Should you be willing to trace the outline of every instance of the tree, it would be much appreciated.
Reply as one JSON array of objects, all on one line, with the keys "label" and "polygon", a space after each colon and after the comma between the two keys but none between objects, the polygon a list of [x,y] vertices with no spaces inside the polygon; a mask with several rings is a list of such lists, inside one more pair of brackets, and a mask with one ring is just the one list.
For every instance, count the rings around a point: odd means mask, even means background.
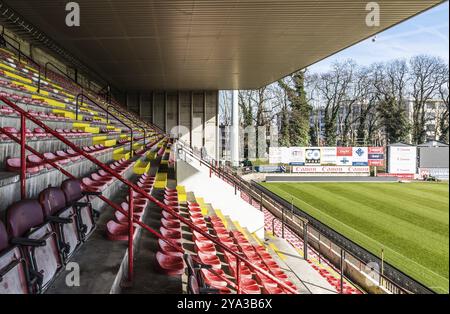
[{"label": "tree", "polygon": [[311,111],[311,107],[308,102],[305,89],[305,71],[301,70],[294,73],[289,77],[293,86],[291,86],[283,80],[278,81],[279,86],[284,89],[291,105],[291,109],[289,123],[290,144],[293,146],[305,146],[309,145],[309,131],[310,127],[309,122]]},{"label": "tree", "polygon": [[407,120],[405,107],[398,100],[394,98],[388,98],[388,99],[381,101],[378,107],[378,110],[380,117],[381,122],[384,128],[386,134],[387,144],[406,141],[410,130],[410,125]]},{"label": "tree", "polygon": [[379,122],[384,131],[386,144],[403,141],[408,142],[408,138],[410,126],[405,106],[406,102],[405,99],[407,91],[408,75],[408,66],[405,60],[395,60],[391,62],[383,64],[376,64],[373,66],[374,86],[378,103],[377,106],[377,112],[379,115]]},{"label": "tree", "polygon": [[338,132],[337,127],[337,122],[340,114],[343,110],[343,106],[345,102],[353,78],[353,74],[356,64],[351,60],[343,62],[338,62],[333,64],[331,71],[320,75],[319,81],[317,87],[321,101],[323,101],[324,136],[325,144],[329,146],[335,146],[337,143],[337,136]]},{"label": "tree", "polygon": [[448,64],[446,69],[447,75],[444,84],[441,85],[439,89],[439,95],[441,100],[443,104],[443,110],[438,118],[439,126],[439,141],[446,143],[450,142],[449,141],[449,83],[448,70]]},{"label": "tree", "polygon": [[427,133],[426,132],[427,115],[426,106],[429,101],[438,94],[439,89],[443,84],[446,78],[448,78],[448,71],[446,71],[446,64],[441,58],[424,55],[414,56],[410,61],[410,75],[412,83],[412,89],[411,94],[413,99],[412,122],[412,141],[416,144],[421,144],[425,142]]}]

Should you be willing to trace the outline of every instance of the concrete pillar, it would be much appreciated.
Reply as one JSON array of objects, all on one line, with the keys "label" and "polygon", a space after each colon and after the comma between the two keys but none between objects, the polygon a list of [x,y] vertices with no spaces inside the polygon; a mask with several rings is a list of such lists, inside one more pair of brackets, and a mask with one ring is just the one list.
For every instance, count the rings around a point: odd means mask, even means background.
[{"label": "concrete pillar", "polygon": [[235,166],[239,166],[239,117],[238,90],[233,90],[232,93],[232,117],[231,140],[231,157],[232,165]]}]

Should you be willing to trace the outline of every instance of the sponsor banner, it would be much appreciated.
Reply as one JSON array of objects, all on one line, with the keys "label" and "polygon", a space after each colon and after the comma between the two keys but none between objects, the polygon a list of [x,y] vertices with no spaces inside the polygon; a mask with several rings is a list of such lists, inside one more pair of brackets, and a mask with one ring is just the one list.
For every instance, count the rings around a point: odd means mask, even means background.
[{"label": "sponsor banner", "polygon": [[[281,164],[300,165],[319,165],[364,166],[384,166],[385,152],[384,147],[288,147],[271,147],[269,150],[269,163],[273,165]],[[377,160],[374,162],[371,160]]]},{"label": "sponsor banner", "polygon": [[255,169],[258,172],[271,173],[275,173],[282,172],[282,168],[279,166],[269,166],[266,165],[262,166],[256,166]]},{"label": "sponsor banner", "polygon": [[368,155],[368,159],[371,160],[384,160],[384,154],[370,154],[370,152]]},{"label": "sponsor banner", "polygon": [[350,157],[344,156],[339,156],[341,157],[337,157],[337,165],[344,166],[348,166],[352,165],[353,161],[353,159],[350,155]]},{"label": "sponsor banner", "polygon": [[337,148],[335,147],[322,147],[321,150],[321,164],[324,165],[336,165]]},{"label": "sponsor banner", "polygon": [[368,147],[368,154],[379,154],[384,155],[384,147]]},{"label": "sponsor banner", "polygon": [[286,164],[290,162],[291,156],[291,152],[290,148],[286,147],[282,147],[281,150],[281,163]]},{"label": "sponsor banner", "polygon": [[368,151],[367,147],[353,147],[352,150],[352,165],[355,166],[368,166]]},{"label": "sponsor banner", "polygon": [[306,164],[303,162],[290,162],[289,165],[292,166],[303,166]]},{"label": "sponsor banner", "polygon": [[377,174],[377,177],[396,177],[400,179],[408,179],[412,180],[415,179],[415,174],[409,174],[391,173],[384,173],[382,174]]},{"label": "sponsor banner", "polygon": [[370,169],[368,166],[364,167],[355,166],[296,166],[291,170],[295,173],[369,173]]},{"label": "sponsor banner", "polygon": [[341,156],[352,157],[353,153],[353,151],[352,147],[337,147],[337,152],[336,156],[340,157]]},{"label": "sponsor banner", "polygon": [[320,165],[321,163],[321,152],[320,148],[308,148],[306,149],[305,150],[305,165]]},{"label": "sponsor banner", "polygon": [[383,167],[384,165],[384,160],[369,160],[368,163],[369,166],[379,167]]},{"label": "sponsor banner", "polygon": [[389,149],[389,173],[400,174],[416,174],[417,154],[417,150],[415,146],[390,146]]},{"label": "sponsor banner", "polygon": [[287,162],[294,163],[305,163],[305,148],[301,147],[291,147],[290,150],[290,160]]},{"label": "sponsor banner", "polygon": [[272,164],[277,164],[281,163],[282,155],[282,148],[280,147],[269,147],[269,163]]}]

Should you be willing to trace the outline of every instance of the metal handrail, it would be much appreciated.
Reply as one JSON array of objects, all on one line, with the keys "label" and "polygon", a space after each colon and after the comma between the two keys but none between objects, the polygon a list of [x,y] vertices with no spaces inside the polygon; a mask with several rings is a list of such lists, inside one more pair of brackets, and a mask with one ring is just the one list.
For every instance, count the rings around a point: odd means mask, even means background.
[{"label": "metal handrail", "polygon": [[[200,160],[200,164],[204,165],[210,168],[210,174],[212,173],[221,174],[217,176],[220,178],[220,176],[224,177],[233,183],[235,187],[235,191],[240,190],[245,192],[252,200],[252,194],[259,195],[262,200],[263,192],[259,189],[260,193],[254,191],[253,187],[255,187],[255,182],[251,183],[246,181],[236,174],[231,171],[227,171],[225,167],[223,171],[220,171],[220,167],[215,167],[216,162],[211,163],[202,159],[202,157],[196,154],[194,150],[180,141],[178,141],[185,152],[188,152],[191,156]],[[384,275],[380,273],[380,277],[387,282],[392,285],[400,292],[405,293],[411,293],[394,282]],[[285,206],[279,203],[275,200],[268,194],[264,193],[265,196],[268,197],[272,206],[284,209]],[[284,218],[282,221],[283,228],[284,230],[284,224],[286,224],[288,228],[296,234],[296,230],[291,228]],[[302,223],[309,223],[303,217],[295,216],[304,222]],[[360,262],[365,263],[357,257],[352,254],[352,256]],[[346,252],[347,252],[344,248],[340,248]],[[295,234],[299,237],[303,236]],[[262,208],[262,201],[260,205]],[[317,230],[319,233],[321,232]]]},{"label": "metal handrail", "polygon": [[109,104],[106,108],[106,119],[108,124],[109,122],[110,108],[113,107],[118,113],[122,115],[126,118],[130,120],[132,122],[136,124],[138,128],[142,129],[144,134],[144,144],[145,146],[146,130],[144,127],[139,126],[138,122],[136,121],[131,120],[128,116],[118,110],[117,109],[114,104]]},{"label": "metal handrail", "polygon": [[[283,281],[279,279],[260,267],[252,264],[252,262],[222,243],[215,237],[204,231],[200,228],[165,204],[160,201],[135,184],[124,178],[119,174],[108,166],[89,154],[85,152],[76,145],[65,138],[38,119],[32,116],[24,110],[3,96],[0,99],[0,100],[20,114],[22,120],[28,119],[35,123],[35,124],[61,141],[78,153],[126,185],[130,188],[172,215],[177,218],[183,223],[193,230],[205,237],[223,250],[228,252],[236,258],[238,294],[240,290],[240,281],[239,272],[241,261],[251,269],[263,275],[273,281],[286,290],[294,294],[298,292]],[[167,239],[147,225],[141,222],[128,212],[125,211],[109,200],[100,195],[99,197],[109,205],[123,214],[127,217],[132,216],[133,221],[159,238],[164,240],[179,251],[181,250],[178,245]],[[26,138],[24,134],[20,140],[24,150],[26,146]],[[25,168],[21,171],[26,171],[26,163],[20,168]],[[25,162],[25,153],[20,157]],[[23,128],[21,133],[25,133],[25,128]],[[130,246],[129,251],[134,250]],[[130,238],[134,234],[129,234]]]},{"label": "metal handrail", "polygon": [[84,87],[79,83],[58,67],[54,64],[51,62],[49,61],[45,63],[44,70],[44,74],[46,79],[47,79],[48,69],[49,64],[51,66],[64,76],[70,80],[81,88],[83,89]]},{"label": "metal handrail", "polygon": [[2,36],[10,39],[15,42],[19,45],[19,49],[10,43],[5,39],[5,42],[11,46],[18,54],[19,58],[19,62],[21,62],[21,58],[22,56],[29,61],[35,65],[38,69],[38,87],[36,92],[40,94],[41,84],[41,65],[39,64],[30,57],[23,53],[21,49],[21,45],[20,42],[10,36],[4,32],[4,28],[3,26],[2,32]]},{"label": "metal handrail", "polygon": [[[83,93],[79,93],[76,97],[76,120],[78,120],[79,106],[79,99],[81,96],[81,102],[83,102],[83,98],[85,98],[95,105],[99,108],[106,112],[105,108],[100,105],[95,101],[91,98]],[[130,130],[131,135],[130,146],[130,153],[132,157],[133,155],[133,144],[134,138],[133,128],[131,127],[127,124],[117,117],[113,115],[114,118],[121,123]],[[144,135],[144,144],[145,142],[145,133]]]}]

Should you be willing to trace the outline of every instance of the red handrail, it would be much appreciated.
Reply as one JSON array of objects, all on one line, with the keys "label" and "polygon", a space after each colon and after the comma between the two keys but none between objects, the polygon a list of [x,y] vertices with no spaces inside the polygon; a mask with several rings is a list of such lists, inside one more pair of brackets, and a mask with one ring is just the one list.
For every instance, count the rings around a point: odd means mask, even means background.
[{"label": "red handrail", "polygon": [[[73,179],[77,179],[75,176],[68,172],[54,161],[48,159],[42,154],[26,144],[25,143],[25,148],[40,158],[48,163],[53,167],[58,170],[62,173],[67,177]],[[133,243],[129,240],[134,238],[132,236],[134,232],[134,225],[133,229],[129,229],[128,260],[128,277],[129,281],[133,281]],[[168,239],[164,237],[160,234],[154,230],[138,220],[133,217],[132,221],[140,226],[150,232],[157,237],[173,247],[181,253],[184,253],[183,249],[179,248],[179,246],[173,243]],[[101,195],[97,196],[114,209],[120,212],[125,215],[128,213],[122,209],[122,208],[108,199]],[[23,142],[11,133],[2,127],[0,127],[0,132],[8,136],[12,140],[19,144]],[[224,277],[212,269],[208,270],[223,280],[228,284],[236,289],[236,284]],[[161,137],[155,141],[148,146],[150,147],[155,145],[161,141],[162,137]],[[131,215],[128,215],[129,223],[130,225],[130,220],[133,216],[133,212],[131,210]],[[132,193],[130,193],[129,200],[133,201]],[[133,204],[129,203],[129,208],[133,209]],[[195,261],[200,263],[202,262],[197,260]]]},{"label": "red handrail", "polygon": [[[295,294],[298,292],[284,282],[258,266],[253,265],[248,259],[235,252],[227,246],[223,244],[214,237],[197,226],[187,219],[180,215],[171,208],[150,195],[145,191],[135,184],[124,178],[112,169],[87,153],[39,120],[29,114],[24,110],[3,96],[0,99],[2,101],[23,116],[24,116],[64,143],[78,153],[83,156],[114,177],[160,207],[192,229],[196,231],[232,255],[236,257],[237,269],[239,272],[240,262],[244,262],[248,267],[257,272],[272,280],[289,292]],[[145,224],[137,221],[138,224],[159,238],[166,240],[164,237]],[[119,211],[127,217],[129,213],[124,211],[109,200],[105,203],[110,203],[114,204],[113,208]],[[177,248],[177,245],[169,241],[167,243]],[[240,283],[240,279],[237,283],[239,292]],[[21,136],[21,141],[25,141],[25,137]],[[103,200],[103,196],[99,198]]]}]

